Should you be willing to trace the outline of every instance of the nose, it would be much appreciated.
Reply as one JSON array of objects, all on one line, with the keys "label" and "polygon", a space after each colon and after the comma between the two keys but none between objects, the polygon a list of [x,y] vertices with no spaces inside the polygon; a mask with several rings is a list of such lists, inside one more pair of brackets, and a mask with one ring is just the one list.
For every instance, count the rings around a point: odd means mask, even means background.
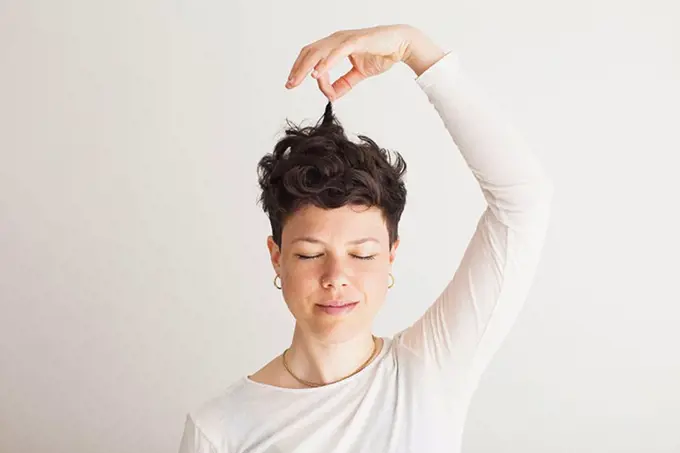
[{"label": "nose", "polygon": [[348,285],[349,281],[346,271],[340,261],[333,259],[329,259],[325,269],[322,275],[321,281],[323,288],[333,287],[337,288]]}]

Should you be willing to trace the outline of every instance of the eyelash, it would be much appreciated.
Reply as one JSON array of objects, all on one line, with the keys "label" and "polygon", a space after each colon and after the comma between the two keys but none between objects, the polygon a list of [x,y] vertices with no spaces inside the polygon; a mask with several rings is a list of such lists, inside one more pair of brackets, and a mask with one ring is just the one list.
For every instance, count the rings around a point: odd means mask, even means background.
[{"label": "eyelash", "polygon": [[[323,255],[308,256],[304,255],[296,254],[301,260],[308,260],[315,259]],[[365,260],[370,260],[375,259],[376,255],[366,256],[368,257],[363,257],[355,255],[350,255],[358,259]]]}]

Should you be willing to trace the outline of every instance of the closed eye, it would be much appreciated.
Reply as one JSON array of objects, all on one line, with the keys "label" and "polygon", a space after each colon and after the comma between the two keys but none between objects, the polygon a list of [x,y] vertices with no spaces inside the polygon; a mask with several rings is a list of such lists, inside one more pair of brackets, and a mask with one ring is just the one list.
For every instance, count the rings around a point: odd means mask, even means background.
[{"label": "closed eye", "polygon": [[[299,254],[296,254],[300,259],[305,260],[309,260],[318,258],[322,256],[324,255],[322,254],[312,256],[308,256]],[[368,260],[375,259],[376,255],[366,256],[351,255],[352,257],[363,260]]]}]

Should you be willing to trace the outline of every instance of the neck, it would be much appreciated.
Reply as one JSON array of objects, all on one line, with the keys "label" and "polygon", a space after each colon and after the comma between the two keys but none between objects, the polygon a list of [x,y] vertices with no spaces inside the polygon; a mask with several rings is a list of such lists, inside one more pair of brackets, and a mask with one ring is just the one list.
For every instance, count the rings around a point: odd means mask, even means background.
[{"label": "neck", "polygon": [[291,346],[286,354],[287,363],[296,376],[307,381],[322,384],[336,381],[353,373],[365,363],[374,351],[376,343],[379,350],[382,341],[378,339],[374,341],[372,334],[369,331],[340,342],[329,342],[328,340],[320,339],[301,331],[296,325]]}]

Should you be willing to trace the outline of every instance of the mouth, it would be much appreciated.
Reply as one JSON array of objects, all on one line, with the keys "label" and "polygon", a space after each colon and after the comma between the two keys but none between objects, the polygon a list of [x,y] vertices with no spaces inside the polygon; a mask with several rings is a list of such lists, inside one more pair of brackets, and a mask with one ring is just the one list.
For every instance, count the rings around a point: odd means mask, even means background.
[{"label": "mouth", "polygon": [[352,301],[334,300],[330,300],[316,305],[327,307],[340,307],[355,304],[359,302],[357,301]]},{"label": "mouth", "polygon": [[321,311],[331,315],[336,315],[348,313],[352,311],[358,304],[358,301],[329,301],[322,304],[317,304],[317,306]]}]

